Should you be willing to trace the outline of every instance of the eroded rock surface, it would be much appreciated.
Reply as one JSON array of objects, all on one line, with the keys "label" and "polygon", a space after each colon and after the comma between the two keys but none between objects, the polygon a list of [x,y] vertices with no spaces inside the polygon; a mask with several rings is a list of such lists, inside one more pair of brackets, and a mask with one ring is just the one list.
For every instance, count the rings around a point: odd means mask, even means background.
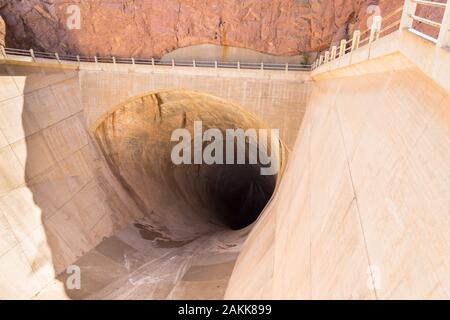
[{"label": "eroded rock surface", "polygon": [[[85,55],[151,57],[159,57],[178,48],[206,43],[234,47],[241,47],[276,55],[288,56],[297,55],[304,52],[321,51],[352,33],[355,28],[366,29],[368,19],[376,12],[367,8],[374,5],[379,5],[383,17],[403,5],[404,0],[202,0],[148,0],[144,1],[126,0],[103,1],[85,0],[74,0],[69,3],[55,0],[30,0],[24,1],[0,0],[0,14],[5,18],[8,30],[7,46],[26,49],[33,48],[45,51]],[[441,9],[418,6],[418,14],[439,21],[442,17]],[[68,21],[73,22],[77,17],[77,13],[70,6],[75,4],[79,7],[80,17],[80,29],[70,29]],[[422,30],[436,37],[438,31],[426,26],[420,26]]]},{"label": "eroded rock surface", "polygon": [[[69,3],[53,0],[36,0],[20,1],[2,0],[0,4],[0,14],[4,16],[9,30],[7,40],[8,46],[26,48],[32,47],[47,51],[87,55],[107,55],[144,57],[153,56],[160,56],[177,48],[205,43],[247,48],[276,55],[293,55],[308,51],[319,51],[328,47],[335,34],[341,29],[341,36],[346,36],[344,31],[348,23],[366,19],[366,5],[380,2],[368,0],[241,0],[159,0],[137,1],[130,0],[100,1],[70,1],[79,5],[81,21],[80,29],[69,30],[67,20],[75,15],[72,10],[68,13]],[[389,7],[398,7],[403,0],[385,1],[381,2],[389,2]]]}]

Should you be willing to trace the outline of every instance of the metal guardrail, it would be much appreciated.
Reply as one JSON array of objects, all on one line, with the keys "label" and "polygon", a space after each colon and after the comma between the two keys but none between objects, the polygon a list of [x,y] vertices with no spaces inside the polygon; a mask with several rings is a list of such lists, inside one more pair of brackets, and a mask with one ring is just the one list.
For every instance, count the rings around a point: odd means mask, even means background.
[{"label": "metal guardrail", "polygon": [[[414,0],[405,0],[405,4],[385,17],[378,16],[374,17],[372,27],[362,32],[359,30],[354,31],[352,39],[348,40],[342,40],[339,47],[334,46],[323,54],[312,64],[312,71],[322,65],[339,58],[365,45],[370,45],[381,37],[385,33],[395,28],[406,29],[421,37],[431,41],[441,48],[450,46],[450,0],[447,0],[447,3],[441,3],[432,1]],[[437,22],[416,15],[416,11],[417,5],[429,6],[445,10],[442,22]],[[433,27],[440,28],[439,37],[435,39],[414,29],[413,24],[414,21],[422,22]],[[381,26],[383,22],[393,18],[399,13],[403,13],[401,19],[396,20],[384,27]]]},{"label": "metal guardrail", "polygon": [[[406,29],[417,35],[434,43],[440,48],[450,46],[450,2],[448,1],[444,3],[432,1],[416,0],[405,0],[404,9],[401,25],[401,29]],[[432,7],[444,10],[443,14],[443,18],[441,22],[435,21],[416,15],[416,10],[418,5]],[[435,28],[439,29],[439,34],[437,38],[435,38],[421,32],[414,28],[414,22],[419,22]]]},{"label": "metal guardrail", "polygon": [[351,39],[348,40],[342,39],[339,46],[333,46],[323,54],[319,56],[312,66],[312,71],[322,65],[340,58],[347,54],[351,53],[363,46],[370,45],[384,34],[399,26],[401,22],[400,19],[396,19],[391,23],[384,27],[382,27],[383,21],[389,21],[397,15],[400,15],[404,7],[400,7],[383,18],[380,16],[375,16],[371,27],[362,32],[359,30],[355,30]]},{"label": "metal guardrail", "polygon": [[8,59],[8,55],[13,56],[20,56],[31,57],[33,61],[38,61],[38,59],[48,59],[55,60],[59,63],[65,62],[85,63],[85,62],[98,64],[103,63],[118,64],[141,65],[177,67],[211,68],[232,69],[269,70],[281,70],[286,72],[293,71],[311,71],[311,65],[307,64],[277,63],[260,63],[242,62],[238,61],[234,62],[199,60],[172,60],[170,61],[152,58],[127,58],[105,57],[92,57],[75,55],[65,55],[61,54],[35,51],[32,49],[28,50],[11,48],[1,48],[1,52],[4,58]]},{"label": "metal guardrail", "polygon": [[446,3],[442,3],[433,1],[415,0],[411,0],[414,2],[421,5],[429,6],[433,7],[444,8],[446,7]]}]

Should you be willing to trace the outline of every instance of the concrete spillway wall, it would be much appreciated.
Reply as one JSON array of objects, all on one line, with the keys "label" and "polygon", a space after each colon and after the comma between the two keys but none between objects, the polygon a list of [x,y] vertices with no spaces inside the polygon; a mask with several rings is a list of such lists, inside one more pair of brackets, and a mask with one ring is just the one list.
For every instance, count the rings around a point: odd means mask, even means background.
[{"label": "concrete spillway wall", "polygon": [[308,72],[295,72],[285,73],[281,71],[260,71],[203,69],[183,68],[160,68],[160,72],[130,72],[126,67],[122,71],[111,68],[101,72],[94,70],[85,70],[80,73],[80,83],[84,109],[89,110],[88,121],[92,122],[113,106],[129,98],[151,91],[179,88],[197,91],[212,94],[238,104],[265,122],[269,127],[280,129],[280,136],[290,148],[294,145],[296,136],[304,115],[311,90],[310,87],[311,83]]},{"label": "concrete spillway wall", "polygon": [[[104,261],[113,277],[131,272],[113,261],[102,251],[91,252],[105,237],[109,237],[142,216],[142,212],[113,175],[89,132],[94,122],[121,102],[131,97],[161,89],[182,88],[206,92],[235,102],[257,115],[273,128],[280,128],[282,138],[292,146],[303,116],[310,90],[307,74],[287,74],[280,72],[205,70],[138,67],[131,72],[127,67],[107,65],[93,65],[91,70],[79,70],[69,65],[47,65],[10,61],[0,65],[0,241],[0,298],[62,297],[83,298],[80,293],[68,294],[63,280],[55,278],[83,256],[92,268],[94,262]],[[90,292],[115,279],[104,275],[92,279],[82,270]],[[119,242],[116,238],[114,250],[123,255],[117,247],[118,242],[136,255],[141,253],[139,245],[128,238],[128,242]],[[164,297],[173,289],[189,296],[189,290],[182,287],[178,289],[169,287],[153,291],[166,293],[155,297]],[[213,297],[220,298],[227,283],[221,280],[213,285],[221,289]],[[225,258],[224,267],[231,270],[235,258]],[[186,263],[177,261],[176,272]]]},{"label": "concrete spillway wall", "polygon": [[[450,208],[450,132],[449,51],[438,51],[428,42],[404,33],[400,40],[407,49],[400,52],[396,49],[390,54],[342,68],[324,65],[331,71],[315,74],[311,99],[282,183],[275,198],[247,239],[233,272],[227,292],[226,298],[269,299],[419,299],[427,298],[448,299],[450,292],[449,218]],[[441,83],[434,82],[411,61],[423,61],[431,71],[434,64]],[[363,49],[354,54],[367,57],[367,51]],[[379,43],[386,48],[393,45],[392,38],[390,43]],[[247,286],[241,286],[244,278]]]},{"label": "concrete spillway wall", "polygon": [[[450,70],[448,49],[439,49],[406,33],[395,33],[391,38],[378,40],[370,49],[358,50],[331,65],[323,65],[311,74],[262,71],[237,71],[134,66],[87,64],[80,67],[17,63],[12,61],[0,65],[0,298],[56,297],[85,298],[222,298],[227,287],[226,298],[362,298],[366,299],[417,298],[448,298],[450,290],[449,221],[450,173]],[[143,215],[111,171],[89,132],[94,122],[125,99],[151,91],[170,88],[182,88],[206,92],[235,102],[265,121],[269,127],[283,129],[281,137],[292,149],[284,175],[272,200],[254,225],[236,235],[247,239],[242,249],[225,233],[191,242],[186,252],[183,246],[172,251],[151,249],[135,237],[136,229],[122,229]],[[87,295],[68,293],[61,278],[54,279],[72,263],[98,266],[98,273],[87,273]],[[173,278],[162,272],[156,280],[147,276],[148,270],[171,271]],[[217,245],[229,244],[232,250],[218,253]],[[134,260],[122,259],[131,252]],[[130,261],[139,265],[128,270]]]}]

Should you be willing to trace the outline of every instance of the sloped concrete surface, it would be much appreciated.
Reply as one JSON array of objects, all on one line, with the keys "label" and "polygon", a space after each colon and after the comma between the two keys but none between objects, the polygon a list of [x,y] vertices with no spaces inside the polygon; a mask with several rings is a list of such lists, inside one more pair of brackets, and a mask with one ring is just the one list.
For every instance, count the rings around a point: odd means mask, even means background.
[{"label": "sloped concrete surface", "polygon": [[[400,52],[347,67],[316,75],[310,102],[292,154],[278,192],[247,239],[234,269],[225,298],[273,299],[448,299],[450,291],[449,217],[450,183],[450,93],[429,78]],[[448,51],[446,60],[442,60],[441,68],[448,71]],[[247,284],[244,288],[241,284],[244,278]],[[414,39],[419,48],[421,40]]]}]

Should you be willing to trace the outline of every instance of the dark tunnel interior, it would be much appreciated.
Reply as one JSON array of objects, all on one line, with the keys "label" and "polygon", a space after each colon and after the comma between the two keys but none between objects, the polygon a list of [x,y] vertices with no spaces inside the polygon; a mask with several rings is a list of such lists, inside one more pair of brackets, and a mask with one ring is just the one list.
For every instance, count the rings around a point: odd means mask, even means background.
[{"label": "dark tunnel interior", "polygon": [[260,165],[245,164],[241,165],[235,165],[214,165],[200,169],[206,171],[207,180],[206,181],[207,187],[210,191],[210,196],[212,200],[212,211],[216,213],[221,221],[230,228],[234,230],[243,228],[249,225],[255,221],[271,198],[276,186],[276,175],[262,176],[260,173]]}]

